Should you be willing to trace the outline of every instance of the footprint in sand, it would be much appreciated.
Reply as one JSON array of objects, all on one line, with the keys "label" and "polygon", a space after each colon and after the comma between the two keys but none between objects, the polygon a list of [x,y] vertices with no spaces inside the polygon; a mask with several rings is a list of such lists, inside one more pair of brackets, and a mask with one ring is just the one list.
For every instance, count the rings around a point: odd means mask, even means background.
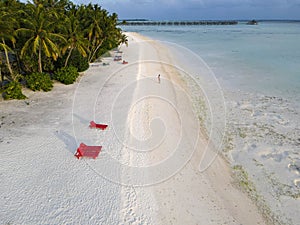
[{"label": "footprint in sand", "polygon": [[[300,174],[300,160],[298,161],[293,161],[292,163],[288,164],[288,167],[291,172],[293,172],[298,175]],[[297,181],[300,181],[300,177],[299,180]]]},{"label": "footprint in sand", "polygon": [[300,188],[300,178],[298,179],[294,179],[294,185]]}]

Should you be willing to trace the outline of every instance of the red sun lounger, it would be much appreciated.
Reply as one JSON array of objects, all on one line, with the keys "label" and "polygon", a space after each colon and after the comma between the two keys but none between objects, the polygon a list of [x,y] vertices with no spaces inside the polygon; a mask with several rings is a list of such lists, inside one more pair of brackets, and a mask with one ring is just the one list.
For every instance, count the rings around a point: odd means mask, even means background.
[{"label": "red sun lounger", "polygon": [[76,156],[79,160],[80,157],[87,157],[91,158],[96,159],[96,156],[97,158],[102,148],[102,146],[88,146],[83,143],[81,143],[79,147],[78,146],[77,150],[75,154],[75,158]]},{"label": "red sun lounger", "polygon": [[121,61],[122,60],[122,56],[118,55],[114,57],[114,61]]},{"label": "red sun lounger", "polygon": [[105,130],[106,129],[108,125],[102,124],[97,124],[93,121],[90,121],[90,123],[89,127],[92,128],[98,128],[102,130]]}]

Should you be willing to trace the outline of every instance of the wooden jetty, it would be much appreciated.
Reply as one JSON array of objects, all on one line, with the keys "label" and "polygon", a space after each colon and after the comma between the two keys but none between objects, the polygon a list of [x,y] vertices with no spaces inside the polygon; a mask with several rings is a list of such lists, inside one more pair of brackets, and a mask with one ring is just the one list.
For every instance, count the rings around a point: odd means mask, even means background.
[{"label": "wooden jetty", "polygon": [[139,21],[128,21],[124,20],[121,24],[121,25],[136,26],[153,26],[157,25],[166,26],[166,25],[171,26],[182,26],[201,25],[235,25],[239,23],[236,21],[143,21],[145,20]]}]

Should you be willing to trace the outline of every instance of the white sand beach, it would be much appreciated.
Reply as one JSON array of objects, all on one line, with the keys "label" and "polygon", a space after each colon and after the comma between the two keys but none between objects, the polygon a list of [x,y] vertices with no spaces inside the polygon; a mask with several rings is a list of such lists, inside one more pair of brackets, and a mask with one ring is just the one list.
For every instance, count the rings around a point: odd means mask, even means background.
[{"label": "white sand beach", "polygon": [[[267,224],[255,204],[234,183],[230,166],[219,154],[206,170],[198,170],[203,155],[215,155],[214,150],[202,128],[193,107],[193,98],[188,90],[188,85],[167,47],[135,33],[128,33],[129,47],[121,46],[122,56],[129,64],[113,60],[113,57],[104,58],[102,63],[93,63],[76,84],[67,86],[57,83],[50,93],[26,91],[27,100],[0,101],[1,114],[0,119],[0,218],[1,224],[181,224],[250,224]],[[103,146],[97,160],[85,158],[79,160],[73,155],[81,142],[90,145],[99,145]],[[88,128],[90,120],[109,125],[105,131]],[[160,84],[157,77],[161,73]]]}]

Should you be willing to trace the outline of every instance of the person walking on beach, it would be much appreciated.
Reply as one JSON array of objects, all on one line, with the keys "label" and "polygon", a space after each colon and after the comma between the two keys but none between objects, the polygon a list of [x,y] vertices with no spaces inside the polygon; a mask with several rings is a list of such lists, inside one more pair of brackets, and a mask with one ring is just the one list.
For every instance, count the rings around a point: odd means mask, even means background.
[{"label": "person walking on beach", "polygon": [[160,74],[158,74],[158,83],[160,83]]}]

